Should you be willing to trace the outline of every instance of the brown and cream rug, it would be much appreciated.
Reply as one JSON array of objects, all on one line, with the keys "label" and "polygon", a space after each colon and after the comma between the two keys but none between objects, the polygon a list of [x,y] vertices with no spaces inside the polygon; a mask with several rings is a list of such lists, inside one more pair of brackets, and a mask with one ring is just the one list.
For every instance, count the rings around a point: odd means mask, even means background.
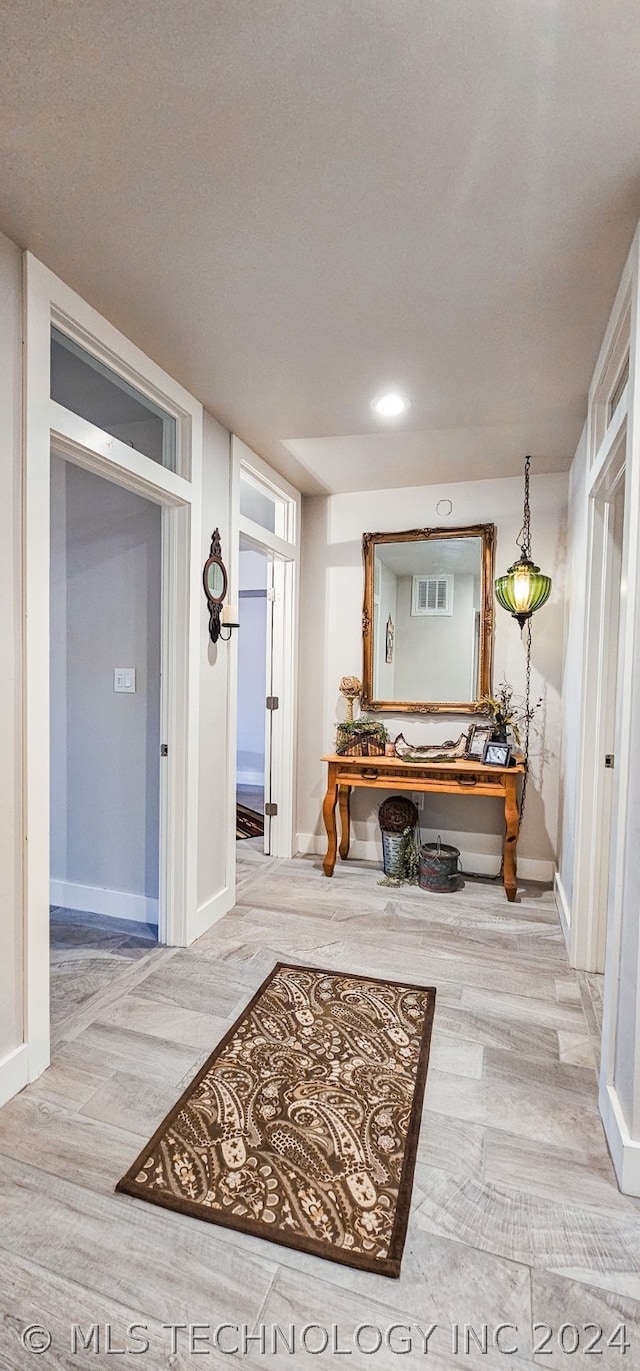
[{"label": "brown and cream rug", "polygon": [[249,1233],[338,1262],[390,1276],[398,1276],[408,1220],[435,1002],[435,989],[303,966],[278,963],[117,1187],[119,1191],[192,1216]]}]

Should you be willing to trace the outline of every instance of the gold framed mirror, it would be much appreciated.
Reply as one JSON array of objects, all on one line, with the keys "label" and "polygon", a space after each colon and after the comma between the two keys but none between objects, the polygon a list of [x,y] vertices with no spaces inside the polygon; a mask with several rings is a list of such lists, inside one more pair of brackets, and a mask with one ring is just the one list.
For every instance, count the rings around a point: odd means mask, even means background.
[{"label": "gold framed mirror", "polygon": [[362,541],[364,562],[363,649],[363,709],[402,713],[482,713],[481,697],[490,694],[493,644],[493,594],[495,527],[492,523],[464,527],[420,529],[388,533],[364,533]]}]

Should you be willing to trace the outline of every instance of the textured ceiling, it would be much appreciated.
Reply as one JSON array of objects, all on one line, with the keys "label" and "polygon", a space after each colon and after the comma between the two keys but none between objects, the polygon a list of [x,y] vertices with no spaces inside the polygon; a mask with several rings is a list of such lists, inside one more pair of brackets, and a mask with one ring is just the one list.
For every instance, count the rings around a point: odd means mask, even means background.
[{"label": "textured ceiling", "polygon": [[[72,0],[1,1],[2,111],[0,130],[0,226],[22,246],[27,246],[201,399],[218,418],[305,490],[344,490],[520,473],[523,452],[533,451],[538,471],[566,467],[579,437],[588,383],[640,206],[640,83],[637,64],[640,0],[392,0]],[[397,385],[413,400],[408,417],[385,426],[370,412],[371,397]]]}]

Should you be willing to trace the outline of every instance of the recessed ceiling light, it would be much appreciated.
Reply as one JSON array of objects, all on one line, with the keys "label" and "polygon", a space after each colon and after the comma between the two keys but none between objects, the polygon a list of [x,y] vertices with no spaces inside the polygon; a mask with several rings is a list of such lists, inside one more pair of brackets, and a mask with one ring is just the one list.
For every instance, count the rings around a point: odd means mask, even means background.
[{"label": "recessed ceiling light", "polygon": [[372,407],[375,412],[382,417],[389,418],[396,417],[407,411],[410,406],[410,401],[404,396],[396,392],[390,392],[384,394],[372,402]]}]

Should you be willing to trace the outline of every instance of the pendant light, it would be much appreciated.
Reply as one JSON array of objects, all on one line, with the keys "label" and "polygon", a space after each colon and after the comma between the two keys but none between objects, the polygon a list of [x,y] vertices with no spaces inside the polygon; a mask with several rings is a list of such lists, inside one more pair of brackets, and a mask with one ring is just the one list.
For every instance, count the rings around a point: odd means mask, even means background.
[{"label": "pendant light", "polygon": [[516,541],[520,548],[520,558],[510,567],[506,573],[495,581],[495,594],[499,602],[518,622],[522,631],[526,624],[526,676],[524,730],[524,774],[519,807],[519,824],[523,820],[529,773],[529,748],[530,726],[534,711],[531,707],[531,615],[548,600],[552,586],[551,578],[542,573],[531,557],[530,508],[529,493],[531,457],[527,455],[525,459],[524,480],[524,502],[523,525]]},{"label": "pendant light", "polygon": [[541,572],[539,566],[535,565],[531,558],[529,483],[531,459],[529,455],[525,459],[524,495],[524,511],[523,526],[517,540],[521,553],[520,557],[503,576],[498,577],[495,583],[496,597],[501,605],[516,619],[522,629],[533,613],[548,601],[552,586],[551,578]]}]

